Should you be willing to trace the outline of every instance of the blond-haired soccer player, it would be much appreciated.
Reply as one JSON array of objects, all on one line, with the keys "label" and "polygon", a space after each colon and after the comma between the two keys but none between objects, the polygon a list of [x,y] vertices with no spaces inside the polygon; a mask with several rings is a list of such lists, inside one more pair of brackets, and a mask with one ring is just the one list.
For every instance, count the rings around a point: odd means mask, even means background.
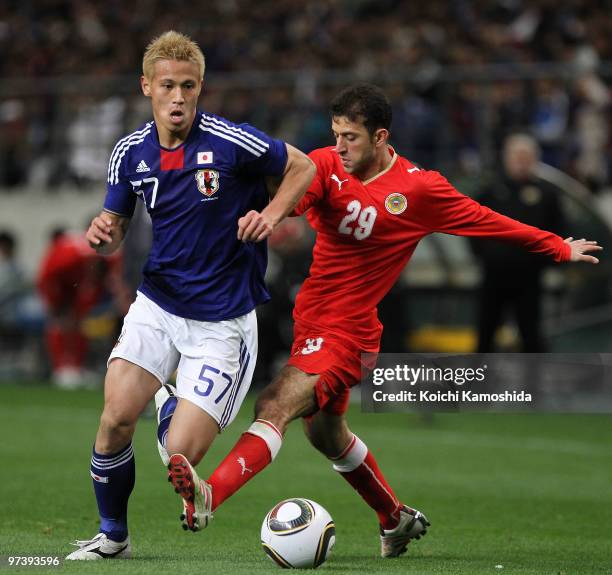
[{"label": "blond-haired soccer player", "polygon": [[[143,58],[142,92],[151,99],[153,120],[117,142],[109,161],[106,199],[101,213],[93,219],[86,235],[92,247],[101,254],[111,254],[121,245],[138,198],[145,203],[153,225],[153,242],[136,299],[125,318],[123,330],[109,358],[105,384],[105,404],[95,442],[90,469],[100,517],[100,532],[92,539],[75,543],[79,547],[66,558],[76,560],[129,557],[131,551],[127,520],[128,500],[134,484],[134,460],[132,438],[138,417],[169,376],[177,369],[177,405],[165,443],[169,453],[184,453],[191,465],[197,465],[219,432],[232,422],[250,385],[257,354],[257,328],[254,308],[269,299],[264,282],[267,254],[265,240],[304,194],[315,174],[313,163],[302,152],[247,125],[240,125],[196,109],[204,77],[204,56],[197,45],[185,35],[170,30],[151,42]],[[206,504],[212,494],[203,488],[185,503],[185,520],[193,525],[196,505]],[[281,183],[271,199],[266,187],[266,177],[275,177]]]}]

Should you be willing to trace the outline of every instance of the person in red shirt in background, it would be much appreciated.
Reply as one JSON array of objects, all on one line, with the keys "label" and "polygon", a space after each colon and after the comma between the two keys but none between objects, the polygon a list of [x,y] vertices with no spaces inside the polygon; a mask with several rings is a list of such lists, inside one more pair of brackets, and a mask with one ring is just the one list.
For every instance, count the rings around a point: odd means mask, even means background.
[{"label": "person in red shirt in background", "polygon": [[375,511],[380,523],[381,557],[396,557],[405,552],[408,543],[426,533],[429,522],[423,513],[400,503],[364,442],[350,431],[345,418],[351,387],[360,383],[362,366],[361,353],[378,353],[382,328],[377,316],[377,305],[397,279],[422,237],[435,232],[503,240],[559,261],[598,263],[596,258],[586,253],[602,249],[593,241],[566,239],[498,214],[457,191],[440,173],[420,168],[397,154],[388,142],[392,111],[386,96],[375,86],[361,85],[345,89],[331,103],[332,129],[337,145],[312,151],[310,156],[317,168],[317,175],[295,211],[297,215],[304,213],[317,233],[310,272],[297,297],[294,310],[294,341],[289,362],[257,398],[255,420],[207,481],[212,490],[212,504],[206,507],[200,494],[204,485],[187,459],[193,454],[172,454],[169,466],[169,479],[185,501],[196,507],[200,526],[206,525],[217,507],[272,461],[280,449],[287,425],[299,416],[305,419],[305,432],[312,445],[332,461],[334,467]]},{"label": "person in red shirt in background", "polygon": [[53,383],[60,387],[73,388],[83,384],[83,371],[88,350],[88,339],[83,330],[83,321],[94,308],[111,295],[119,306],[130,305],[125,300],[129,298],[122,286],[121,273],[121,255],[116,255],[111,258],[104,258],[91,249],[83,234],[71,234],[62,229],[52,231],[50,243],[40,265],[37,280],[37,288],[47,310],[47,320],[45,330],[46,345],[51,365]]}]

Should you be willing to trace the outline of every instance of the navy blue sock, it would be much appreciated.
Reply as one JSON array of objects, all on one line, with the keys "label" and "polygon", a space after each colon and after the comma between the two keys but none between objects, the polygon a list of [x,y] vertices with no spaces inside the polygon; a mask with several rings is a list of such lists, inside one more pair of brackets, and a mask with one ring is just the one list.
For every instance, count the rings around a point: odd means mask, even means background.
[{"label": "navy blue sock", "polygon": [[159,413],[160,421],[158,425],[157,432],[158,439],[162,446],[166,447],[166,439],[169,427],[178,401],[176,397],[172,396],[165,401]]},{"label": "navy blue sock", "polygon": [[133,489],[135,481],[135,462],[131,441],[126,447],[114,454],[105,455],[97,453],[94,448],[91,463],[91,474],[100,517],[100,532],[104,533],[111,539],[115,541],[123,541],[128,535],[127,516],[128,499]]}]

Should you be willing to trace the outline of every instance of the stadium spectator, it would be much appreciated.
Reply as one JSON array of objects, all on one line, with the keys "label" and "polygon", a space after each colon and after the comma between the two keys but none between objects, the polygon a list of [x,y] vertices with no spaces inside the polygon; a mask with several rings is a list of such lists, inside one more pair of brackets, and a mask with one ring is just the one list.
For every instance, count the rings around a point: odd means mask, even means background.
[{"label": "stadium spectator", "polygon": [[[188,37],[171,30],[154,39],[147,47],[142,63],[141,87],[144,95],[150,99],[154,119],[118,142],[110,159],[104,210],[92,220],[86,237],[99,254],[113,254],[122,243],[139,196],[144,201],[152,221],[153,241],[137,296],[125,318],[122,332],[109,358],[105,384],[105,402],[93,450],[90,470],[100,518],[99,533],[90,540],[77,542],[78,549],[67,556],[70,561],[130,557],[131,551],[127,519],[128,501],[136,479],[132,439],[138,417],[170,375],[177,371],[178,402],[173,398],[176,411],[170,427],[163,430],[159,438],[170,452],[186,452],[194,464],[202,458],[218,434],[233,420],[250,385],[257,354],[257,325],[254,308],[269,299],[264,282],[267,253],[265,240],[280,221],[293,209],[315,175],[312,162],[295,148],[244,124],[239,126],[224,119],[196,110],[204,78],[204,57],[198,45]],[[194,527],[194,502],[185,501],[183,510],[184,524]],[[177,474],[175,481],[178,492],[189,488],[186,475],[182,481]],[[267,176],[279,183],[274,193],[267,191]]]},{"label": "stadium spectator", "polygon": [[317,234],[310,273],[300,289],[294,308],[294,338],[290,359],[256,401],[255,420],[206,482],[198,478],[192,457],[175,452],[170,458],[169,477],[186,504],[194,506],[198,520],[187,520],[192,529],[205,528],[217,507],[272,462],[282,445],[283,436],[290,422],[299,417],[305,418],[304,429],[311,444],[333,462],[333,466],[376,513],[381,528],[381,557],[396,557],[405,552],[408,542],[423,535],[430,523],[422,513],[400,502],[364,442],[350,431],[345,418],[351,388],[360,382],[363,370],[372,370],[380,347],[382,327],[377,316],[377,305],[396,281],[421,239],[433,232],[501,239],[560,261],[599,262],[586,253],[600,249],[595,242],[563,238],[500,215],[459,193],[437,172],[423,170],[398,154],[388,143],[392,109],[382,90],[370,85],[358,85],[342,91],[332,102],[332,129],[337,144],[310,153],[317,168],[317,177],[293,213],[306,215]]},{"label": "stadium spectator", "polygon": [[27,145],[22,135],[27,129],[26,108],[23,102],[17,98],[0,102],[0,188],[9,189],[24,183],[27,177]]},{"label": "stadium spectator", "polygon": [[595,51],[583,46],[576,54],[573,63],[577,73],[574,88],[575,95],[574,130],[577,155],[575,163],[575,171],[578,177],[595,191],[599,191],[602,186],[609,181],[608,166],[608,147],[610,142],[609,115],[609,110],[612,100],[609,87],[604,84],[597,73],[598,56]]},{"label": "stadium spectator", "polygon": [[40,264],[37,280],[37,288],[46,308],[47,316],[45,330],[46,345],[51,367],[53,384],[63,388],[74,388],[83,384],[89,341],[83,329],[83,322],[90,312],[107,298],[121,299],[121,259],[119,254],[105,260],[91,249],[83,234],[74,234],[66,232],[62,227],[52,231],[49,245]]},{"label": "stadium spectator", "polygon": [[40,361],[42,353],[40,344],[45,318],[43,306],[25,272],[18,256],[18,244],[15,234],[7,230],[0,230],[0,359],[2,363],[0,370],[4,375],[34,377],[45,373],[44,361]]},{"label": "stadium spectator", "polygon": [[[482,261],[483,277],[478,302],[478,352],[482,353],[495,351],[495,333],[504,322],[505,312],[510,311],[517,324],[521,339],[521,352],[544,352],[546,348],[541,334],[542,274],[548,262],[545,258],[524,251],[515,246],[473,238],[471,243],[475,253]],[[477,198],[480,203],[500,213],[539,228],[550,230],[563,237],[567,229],[562,210],[560,192],[555,186],[537,177],[535,170],[540,157],[538,144],[533,137],[526,134],[513,134],[505,140],[503,148],[503,168],[500,175],[481,190]]]},{"label": "stadium spectator", "polygon": [[541,149],[542,161],[560,169],[566,162],[565,136],[568,128],[570,111],[567,90],[558,83],[550,79],[541,79],[535,83],[535,100],[531,114],[531,130]]},{"label": "stadium spectator", "polygon": [[18,326],[19,308],[19,304],[24,295],[26,288],[26,282],[24,274],[16,259],[16,242],[14,234],[6,230],[0,230],[0,329],[2,333],[13,332]]},{"label": "stadium spectator", "polygon": [[67,128],[68,152],[68,174],[79,187],[95,184],[106,179],[107,169],[106,158],[108,151],[119,137],[123,128],[126,103],[121,97],[111,97],[102,99],[81,97],[74,100],[72,119]]}]

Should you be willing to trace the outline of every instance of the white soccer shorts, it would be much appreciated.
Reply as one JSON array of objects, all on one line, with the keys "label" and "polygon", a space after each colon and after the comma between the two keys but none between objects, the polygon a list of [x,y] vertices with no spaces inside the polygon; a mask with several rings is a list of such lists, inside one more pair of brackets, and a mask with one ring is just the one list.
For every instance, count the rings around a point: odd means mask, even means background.
[{"label": "white soccer shorts", "polygon": [[141,367],[151,373],[163,384],[177,370],[177,396],[190,401],[211,415],[222,430],[234,420],[250,386],[257,357],[257,319],[254,311],[234,319],[215,322],[200,321],[178,317],[164,310],[139,291],[125,318],[121,334],[109,357],[108,364],[115,358],[122,358]]}]

